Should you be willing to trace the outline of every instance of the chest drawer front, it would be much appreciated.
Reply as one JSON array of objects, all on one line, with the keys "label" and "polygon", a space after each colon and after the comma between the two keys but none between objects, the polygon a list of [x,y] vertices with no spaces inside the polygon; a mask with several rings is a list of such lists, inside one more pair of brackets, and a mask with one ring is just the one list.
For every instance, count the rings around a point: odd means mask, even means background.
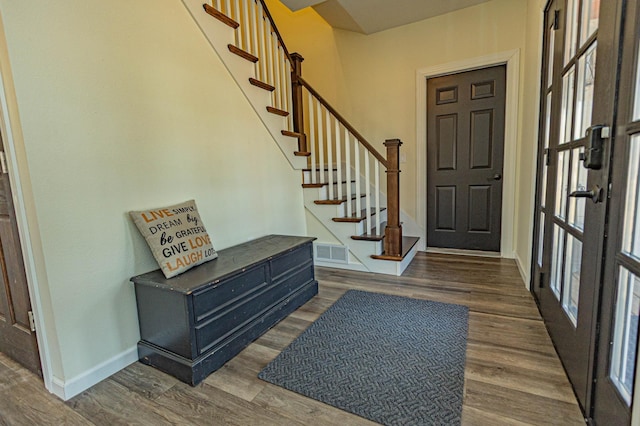
[{"label": "chest drawer front", "polygon": [[247,327],[257,318],[262,317],[264,313],[282,301],[309,282],[313,280],[313,264],[309,263],[285,279],[273,284],[261,291],[250,294],[237,304],[230,305],[227,311],[222,312],[196,327],[197,346],[199,353],[205,352],[225,339],[239,332],[242,328]]},{"label": "chest drawer front", "polygon": [[276,258],[271,261],[272,275],[273,280],[277,280],[282,274],[285,274],[293,269],[298,268],[312,259],[312,244],[307,244],[285,255]]},{"label": "chest drawer front", "polygon": [[217,315],[222,311],[227,310],[229,306],[241,299],[248,298],[251,293],[262,291],[267,285],[267,265],[262,265],[258,267],[250,270],[224,281],[213,287],[193,295],[193,301],[195,321],[197,323],[209,317]]}]

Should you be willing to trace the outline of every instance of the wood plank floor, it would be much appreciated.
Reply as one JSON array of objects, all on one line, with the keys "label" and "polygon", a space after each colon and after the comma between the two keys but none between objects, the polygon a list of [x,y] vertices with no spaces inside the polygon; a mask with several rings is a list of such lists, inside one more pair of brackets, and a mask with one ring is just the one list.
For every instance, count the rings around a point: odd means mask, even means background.
[{"label": "wood plank floor", "polygon": [[38,378],[0,353],[0,425],[158,425],[165,424],[188,425],[370,425],[374,423],[256,379],[257,373],[348,289],[358,289],[470,306],[470,316],[462,425],[580,425],[584,422],[572,391],[532,298],[524,286],[514,262],[510,260],[420,253],[401,278],[317,267],[316,275],[320,285],[320,294],[268,332],[194,389],[152,368],[136,363],[67,402],[62,402],[47,392]]}]

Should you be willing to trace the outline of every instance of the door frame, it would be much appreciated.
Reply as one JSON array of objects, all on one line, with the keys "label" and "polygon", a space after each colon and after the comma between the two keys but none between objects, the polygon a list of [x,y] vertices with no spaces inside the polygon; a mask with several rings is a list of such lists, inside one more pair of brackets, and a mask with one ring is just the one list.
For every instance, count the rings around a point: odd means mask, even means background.
[{"label": "door frame", "polygon": [[427,86],[427,79],[446,75],[492,67],[506,64],[506,82],[503,190],[500,256],[504,258],[515,258],[514,246],[515,228],[516,186],[516,169],[518,130],[520,70],[520,49],[515,49],[493,54],[442,64],[416,70],[416,133],[417,173],[416,196],[417,204],[416,208],[418,225],[422,228],[422,236],[428,248],[427,233],[427,198],[426,194],[427,182],[426,140],[427,136],[427,104],[426,100]]},{"label": "door frame", "polygon": [[19,116],[17,109],[13,79],[9,60],[3,21],[0,14],[0,130],[3,139],[7,165],[18,230],[23,253],[23,260],[33,315],[36,328],[36,337],[42,370],[42,375],[45,388],[51,392],[54,392],[54,384],[52,366],[50,355],[51,351],[45,319],[43,301],[48,300],[42,292],[39,278],[44,270],[44,262],[39,250],[41,246],[29,176],[25,150]]}]

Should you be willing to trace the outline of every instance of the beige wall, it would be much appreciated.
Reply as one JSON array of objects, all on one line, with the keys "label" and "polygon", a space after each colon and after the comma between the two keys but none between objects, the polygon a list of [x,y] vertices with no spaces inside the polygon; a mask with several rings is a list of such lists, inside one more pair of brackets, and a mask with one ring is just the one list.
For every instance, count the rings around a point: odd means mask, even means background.
[{"label": "beige wall", "polygon": [[525,278],[525,283],[529,286],[533,244],[533,229],[535,194],[536,164],[538,133],[539,111],[540,80],[542,49],[544,8],[548,0],[527,0],[527,7],[526,40],[525,39],[522,97],[520,136],[520,143],[518,147],[518,174],[516,204],[518,208],[516,215],[515,251],[521,272]]},{"label": "beige wall", "polygon": [[82,378],[100,364],[133,349],[139,337],[134,296],[130,276],[157,268],[145,243],[127,216],[129,210],[157,207],[195,198],[215,247],[219,249],[270,233],[302,234],[306,232],[299,171],[294,172],[180,2],[160,2],[148,0],[80,1],[32,2],[0,0],[7,48],[1,54],[3,78],[13,77],[16,99],[9,107],[17,133],[11,149],[18,152],[18,167],[26,182],[22,195],[30,209],[31,245],[36,259],[38,288],[48,342],[52,376],[62,384]]},{"label": "beige wall", "polygon": [[418,203],[425,203],[425,196],[417,193],[417,181],[426,177],[418,175],[417,153],[419,144],[425,141],[416,141],[416,97],[424,95],[416,92],[416,74],[418,70],[514,50],[520,50],[519,98],[517,142],[517,157],[516,208],[513,231],[515,251],[512,255],[517,258],[527,281],[530,255],[532,214],[534,155],[536,143],[539,67],[538,48],[541,38],[538,28],[540,11],[537,4],[543,0],[496,0],[441,16],[369,35],[340,30],[332,30],[311,8],[292,13],[276,0],[269,0],[268,4],[288,46],[306,57],[302,74],[342,112],[346,118],[384,153],[382,143],[389,138],[400,138],[404,143],[402,149],[408,160],[402,165],[401,188],[402,208],[417,220]]}]

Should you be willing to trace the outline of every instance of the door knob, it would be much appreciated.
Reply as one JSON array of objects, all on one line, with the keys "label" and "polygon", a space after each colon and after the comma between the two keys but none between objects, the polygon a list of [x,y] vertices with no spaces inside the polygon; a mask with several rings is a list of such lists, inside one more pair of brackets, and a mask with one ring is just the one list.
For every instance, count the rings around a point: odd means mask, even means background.
[{"label": "door knob", "polygon": [[578,198],[590,198],[594,203],[598,203],[602,201],[602,196],[603,190],[597,184],[593,189],[588,191],[586,190],[580,190],[572,192],[568,195],[571,197]]},{"label": "door knob", "polygon": [[499,173],[495,173],[492,177],[487,179],[488,180],[494,180],[498,181],[502,179],[502,175]]}]

